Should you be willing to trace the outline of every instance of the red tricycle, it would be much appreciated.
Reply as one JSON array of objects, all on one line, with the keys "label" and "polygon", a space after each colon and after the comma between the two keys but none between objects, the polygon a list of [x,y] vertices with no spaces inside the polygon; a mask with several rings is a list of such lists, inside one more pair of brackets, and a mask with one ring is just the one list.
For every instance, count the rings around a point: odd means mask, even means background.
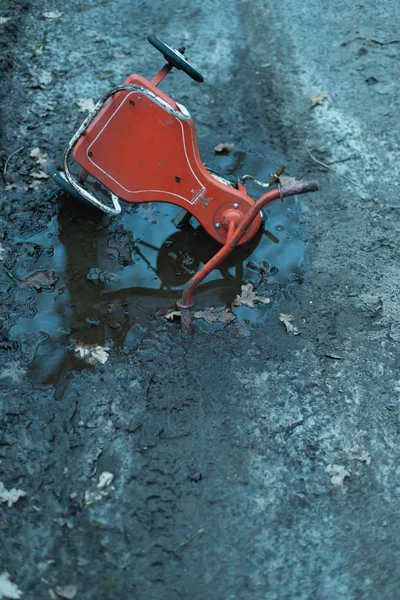
[{"label": "red tricycle", "polygon": [[[273,177],[270,183],[257,182],[264,187],[277,183],[277,187],[267,192],[255,201],[247,194],[243,179],[235,184],[209,171],[201,160],[198,148],[194,123],[187,109],[160,90],[158,86],[174,66],[198,82],[203,82],[203,76],[186,60],[182,50],[176,50],[154,36],[149,36],[148,41],[162,53],[167,62],[150,81],[137,74],[130,75],[123,84],[107,92],[86,118],[67,146],[61,172],[51,165],[49,172],[55,181],[65,190],[110,215],[121,213],[120,199],[130,203],[167,202],[180,206],[184,213],[194,216],[208,234],[223,246],[218,253],[197,272],[187,284],[178,303],[184,327],[190,327],[192,295],[198,285],[235,247],[249,242],[260,228],[262,207],[273,200],[303,193],[318,191],[318,181],[300,182],[291,186],[281,187],[278,176]],[[107,203],[86,183],[89,175],[108,190],[111,202]],[[69,166],[71,153],[81,169],[79,180],[72,176]]]}]

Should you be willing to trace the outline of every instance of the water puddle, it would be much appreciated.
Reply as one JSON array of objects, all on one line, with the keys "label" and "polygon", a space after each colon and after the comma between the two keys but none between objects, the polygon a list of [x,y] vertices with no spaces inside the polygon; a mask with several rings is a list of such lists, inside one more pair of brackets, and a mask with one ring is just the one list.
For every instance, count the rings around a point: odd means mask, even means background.
[{"label": "water puddle", "polygon": [[[71,370],[86,368],[87,364],[74,356],[73,349],[76,343],[107,345],[117,345],[129,351],[137,348],[148,331],[161,326],[170,327],[162,316],[180,296],[180,291],[193,274],[220,248],[194,221],[178,231],[172,221],[180,209],[162,202],[135,206],[124,204],[121,217],[111,219],[84,207],[70,197],[59,194],[60,212],[44,230],[16,241],[33,248],[22,270],[15,275],[21,280],[38,271],[53,271],[57,278],[55,285],[46,290],[19,289],[16,293],[25,295],[25,305],[30,308],[11,330],[10,339],[20,342],[23,361],[30,364],[29,379],[38,387],[57,385]],[[264,213],[265,221],[259,233],[246,247],[237,249],[218,270],[214,271],[198,289],[195,295],[196,308],[229,306],[240,290],[243,283],[249,282],[278,302],[294,292],[304,278],[306,241],[304,228],[294,200],[289,197],[284,203],[277,201],[268,206]],[[248,164],[246,156],[239,153],[214,159],[215,166],[223,175],[250,172],[260,179],[267,179],[277,164],[266,165],[265,160]],[[239,321],[265,321],[270,309],[265,306],[253,309],[243,307],[234,309]],[[260,196],[260,188],[247,188],[254,197]]]}]

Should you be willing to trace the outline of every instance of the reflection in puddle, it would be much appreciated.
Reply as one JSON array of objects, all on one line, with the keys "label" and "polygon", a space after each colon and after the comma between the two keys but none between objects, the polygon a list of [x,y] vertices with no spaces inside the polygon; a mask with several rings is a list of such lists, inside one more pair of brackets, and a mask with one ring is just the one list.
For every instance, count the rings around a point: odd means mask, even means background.
[{"label": "reflection in puddle", "polygon": [[[159,318],[178,298],[185,283],[220,247],[194,221],[178,231],[172,221],[180,209],[172,205],[157,203],[134,206],[125,204],[122,216],[112,219],[83,207],[70,198],[59,196],[60,213],[43,231],[16,242],[33,244],[37,250],[26,265],[26,271],[17,274],[20,279],[37,270],[53,270],[58,278],[54,291],[17,291],[30,299],[37,313],[20,318],[10,333],[10,339],[20,341],[23,361],[31,363],[29,377],[35,386],[56,385],[72,369],[82,369],[88,366],[72,354],[77,341],[87,344],[116,345],[132,350],[138,347],[149,329],[166,324]],[[246,247],[238,249],[197,288],[195,296],[196,308],[229,306],[245,282],[250,282],[275,300],[283,299],[304,280],[305,234],[293,198],[270,204],[264,212],[265,221],[259,233]],[[263,306],[253,309],[243,307],[233,309],[239,320],[264,321],[269,308]],[[251,172],[257,177],[265,179],[272,168],[254,167]],[[240,173],[247,171],[239,154]],[[258,197],[261,190],[249,188],[249,192]],[[227,165],[222,165],[222,172],[227,173]]]}]

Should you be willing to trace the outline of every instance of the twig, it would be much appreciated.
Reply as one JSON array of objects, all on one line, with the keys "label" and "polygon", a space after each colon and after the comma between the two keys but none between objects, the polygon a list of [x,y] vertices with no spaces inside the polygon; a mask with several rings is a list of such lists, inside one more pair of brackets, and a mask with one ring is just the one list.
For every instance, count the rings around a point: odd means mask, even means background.
[{"label": "twig", "polygon": [[276,170],[276,172],[271,175],[268,182],[263,182],[257,179],[253,176],[249,174],[244,175],[240,179],[241,183],[244,183],[246,180],[251,181],[260,187],[267,188],[279,182],[279,177],[285,170],[285,165],[280,165]]},{"label": "twig", "polygon": [[312,153],[308,147],[306,142],[304,143],[305,147],[311,158],[317,163],[329,170],[335,173],[346,180],[353,185],[361,190],[367,195],[369,194],[367,190],[353,180],[348,177],[332,167],[316,158]]},{"label": "twig", "polygon": [[202,528],[190,536],[184,541],[179,544],[175,549],[174,547],[174,551],[176,551],[181,548],[188,544],[189,542],[199,535],[206,532],[205,531],[203,528]]},{"label": "twig", "polygon": [[345,158],[336,160],[326,164],[331,165],[345,162],[358,159],[358,155],[356,154],[354,154]]},{"label": "twig", "polygon": [[13,156],[24,149],[24,146],[22,146],[22,147],[11,153],[8,157],[5,163],[3,171],[3,174],[6,175],[7,167],[10,160]]}]

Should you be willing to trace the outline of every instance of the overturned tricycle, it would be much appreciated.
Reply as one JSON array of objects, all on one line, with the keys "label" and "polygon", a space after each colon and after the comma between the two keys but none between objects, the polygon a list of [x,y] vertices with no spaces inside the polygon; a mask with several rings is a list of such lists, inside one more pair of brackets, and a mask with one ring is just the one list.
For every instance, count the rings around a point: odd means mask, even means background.
[{"label": "overturned tricycle", "polygon": [[[202,280],[230,254],[235,247],[249,242],[259,230],[261,223],[261,211],[266,204],[276,199],[319,190],[318,181],[301,182],[291,186],[280,186],[279,173],[273,175],[269,183],[258,182],[264,187],[277,186],[265,193],[255,202],[247,193],[244,182],[247,176],[235,184],[209,171],[201,160],[197,144],[194,122],[186,108],[162,92],[158,86],[173,67],[183,71],[199,83],[204,78],[185,58],[182,50],[176,50],[152,35],[148,41],[162,53],[167,62],[150,81],[137,74],[130,75],[123,84],[107,92],[87,117],[69,143],[64,154],[63,167],[60,171],[52,165],[49,171],[54,180],[66,191],[109,215],[118,215],[121,211],[120,200],[132,203],[163,202],[175,204],[182,209],[181,220],[187,215],[195,217],[200,224],[222,247],[188,282],[177,305],[180,309],[183,328],[190,328],[193,292]],[[89,175],[102,185],[110,193],[108,202],[87,182]],[[80,167],[80,178],[73,177],[69,167],[71,154]]]}]

